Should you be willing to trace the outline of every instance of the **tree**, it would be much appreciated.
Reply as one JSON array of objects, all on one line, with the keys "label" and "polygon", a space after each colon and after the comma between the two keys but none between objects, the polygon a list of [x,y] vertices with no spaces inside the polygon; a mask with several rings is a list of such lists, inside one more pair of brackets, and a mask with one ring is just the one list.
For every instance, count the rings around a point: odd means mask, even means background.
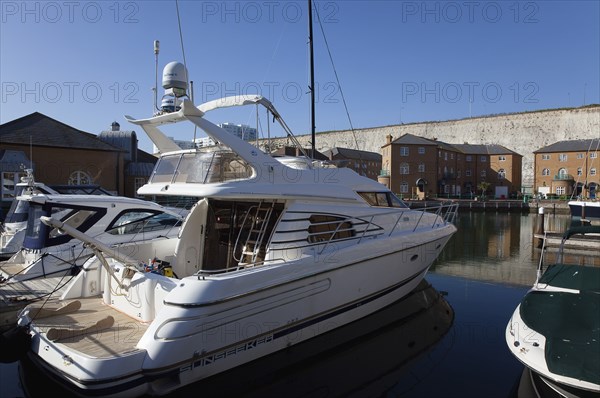
[{"label": "tree", "polygon": [[483,181],[479,183],[477,187],[481,190],[481,198],[484,199],[485,197],[485,195],[491,184],[487,182]]}]

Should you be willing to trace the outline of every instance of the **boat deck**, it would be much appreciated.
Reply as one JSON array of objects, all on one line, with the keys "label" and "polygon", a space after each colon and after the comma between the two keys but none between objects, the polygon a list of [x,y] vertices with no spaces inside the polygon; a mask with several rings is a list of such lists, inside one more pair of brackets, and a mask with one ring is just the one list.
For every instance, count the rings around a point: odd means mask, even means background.
[{"label": "boat deck", "polygon": [[[41,318],[34,321],[35,326],[48,334],[51,329],[60,329],[63,333],[58,342],[70,348],[92,357],[100,358],[120,355],[136,350],[136,345],[149,326],[138,321],[125,314],[118,311],[102,302],[102,298],[99,296],[90,298],[77,299],[81,304],[80,308],[73,312]],[[98,322],[100,326],[107,317],[111,317],[115,320],[110,327],[94,327]]]},{"label": "boat deck", "polygon": [[16,324],[17,318],[17,313],[27,305],[40,300],[56,300],[60,295],[71,278],[70,276],[67,277],[57,277],[39,278],[23,281],[7,283],[0,283],[0,331],[11,327]]},{"label": "boat deck", "polygon": [[[578,294],[559,292],[533,291],[526,295],[520,306],[520,315],[527,326],[545,337],[545,358],[548,368],[552,373],[600,385],[600,319],[597,312],[600,307],[600,296],[594,290],[583,290]],[[600,270],[596,269],[596,282]]]}]

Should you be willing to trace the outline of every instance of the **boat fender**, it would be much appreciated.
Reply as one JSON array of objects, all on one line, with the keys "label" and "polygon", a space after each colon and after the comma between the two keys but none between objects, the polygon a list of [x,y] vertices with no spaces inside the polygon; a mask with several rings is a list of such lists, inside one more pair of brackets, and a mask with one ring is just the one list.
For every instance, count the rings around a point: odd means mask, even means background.
[{"label": "boat fender", "polygon": [[27,326],[16,326],[0,334],[0,363],[9,363],[16,362],[24,358],[31,345],[31,335],[29,334],[29,330]]}]

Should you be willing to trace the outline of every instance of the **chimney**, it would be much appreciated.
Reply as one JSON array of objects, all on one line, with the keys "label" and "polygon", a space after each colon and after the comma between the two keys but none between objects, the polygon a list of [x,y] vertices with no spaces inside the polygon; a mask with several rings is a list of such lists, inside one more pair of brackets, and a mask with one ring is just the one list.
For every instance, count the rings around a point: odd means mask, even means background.
[{"label": "chimney", "polygon": [[111,131],[119,131],[120,129],[120,125],[115,120],[111,125]]},{"label": "chimney", "polygon": [[391,144],[393,140],[393,136],[390,134],[389,133],[386,137],[386,144]]}]

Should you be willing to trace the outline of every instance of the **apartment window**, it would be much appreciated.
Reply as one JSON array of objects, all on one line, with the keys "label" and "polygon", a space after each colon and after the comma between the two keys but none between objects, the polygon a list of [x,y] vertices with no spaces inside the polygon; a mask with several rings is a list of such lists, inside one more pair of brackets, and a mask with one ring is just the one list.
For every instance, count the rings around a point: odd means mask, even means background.
[{"label": "apartment window", "polygon": [[480,159],[480,161],[485,163],[486,161],[487,163],[487,157],[485,156],[481,156]]},{"label": "apartment window", "polygon": [[563,195],[567,192],[565,192],[565,187],[561,186],[557,187],[556,188],[556,194],[559,195]]},{"label": "apartment window", "polygon": [[444,152],[444,160],[448,160],[448,153],[446,152]]},{"label": "apartment window", "polygon": [[596,168],[591,168],[590,170],[590,174],[591,176],[595,176],[596,174]]},{"label": "apartment window", "polygon": [[577,170],[577,175],[580,176],[584,173],[582,173],[582,168],[580,167],[578,167]]},{"label": "apartment window", "polygon": [[481,173],[481,177],[486,177],[486,170],[482,170]]},{"label": "apartment window", "polygon": [[560,170],[559,168],[558,175],[561,176],[565,176],[569,173],[567,173],[567,169],[563,168],[561,168]]},{"label": "apartment window", "polygon": [[409,164],[407,163],[402,163],[400,166],[400,174],[409,174]]},{"label": "apartment window", "polygon": [[506,173],[504,169],[500,169],[498,172],[498,179],[501,180],[505,179],[506,177]]},{"label": "apartment window", "polygon": [[421,172],[425,172],[425,165],[424,163],[420,163],[418,166],[418,171]]},{"label": "apartment window", "polygon": [[506,161],[506,157],[504,155],[500,155],[498,158],[499,161]]},{"label": "apartment window", "polygon": [[442,158],[441,157],[442,152],[440,151],[438,151],[438,157]]},{"label": "apartment window", "polygon": [[450,153],[450,159],[453,160],[454,158],[454,153]]},{"label": "apartment window", "polygon": [[408,193],[408,183],[406,182],[402,182],[400,186],[400,192],[403,193]]},{"label": "apartment window", "polygon": [[409,148],[407,147],[401,147],[400,150],[400,155],[403,156],[409,156]]},{"label": "apartment window", "polygon": [[578,153],[577,155],[577,159],[582,159],[584,158],[584,154],[582,153]]},{"label": "apartment window", "polygon": [[472,174],[471,170],[469,169],[468,168],[465,172],[466,177],[470,177]]},{"label": "apartment window", "polygon": [[592,158],[597,158],[597,152],[591,152],[589,157]]},{"label": "apartment window", "polygon": [[542,160],[550,160],[550,154],[542,154]]},{"label": "apartment window", "polygon": [[418,149],[418,153],[422,155],[423,154],[425,154],[425,148],[423,147],[419,147]]},{"label": "apartment window", "polygon": [[548,168],[544,168],[542,171],[542,176],[549,176],[550,174],[550,170]]},{"label": "apartment window", "polygon": [[559,154],[559,161],[562,162],[566,162],[568,157],[567,158],[567,154]]},{"label": "apartment window", "polygon": [[449,190],[450,186],[449,185],[445,185],[444,188],[444,193],[448,194],[450,192]]},{"label": "apartment window", "polygon": [[465,159],[467,162],[471,162],[472,160],[472,156],[470,155],[466,155]]}]

